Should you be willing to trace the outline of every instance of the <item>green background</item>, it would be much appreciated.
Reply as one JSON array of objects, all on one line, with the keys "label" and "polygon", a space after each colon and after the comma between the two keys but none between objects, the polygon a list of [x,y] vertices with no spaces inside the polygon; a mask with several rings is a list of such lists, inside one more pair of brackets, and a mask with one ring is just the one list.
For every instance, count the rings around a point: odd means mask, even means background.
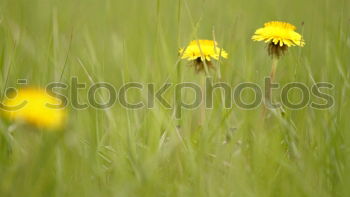
[{"label": "green background", "polygon": [[[215,39],[229,54],[229,59],[220,61],[220,72],[211,72],[215,82],[224,81],[233,86],[242,82],[253,82],[263,86],[264,78],[270,74],[271,58],[267,56],[266,44],[251,41],[252,33],[266,22],[273,20],[285,21],[296,25],[306,41],[305,48],[292,47],[279,63],[276,79],[282,85],[294,81],[301,82],[310,87],[317,82],[331,82],[335,87],[327,92],[334,97],[334,106],[327,110],[318,110],[308,107],[298,110],[285,109],[285,114],[269,112],[267,118],[262,117],[263,106],[253,110],[242,110],[235,106],[231,109],[224,109],[220,92],[216,91],[214,98],[214,108],[207,111],[205,125],[198,126],[198,110],[184,110],[182,120],[175,120],[171,109],[166,109],[157,103],[153,109],[127,110],[118,104],[107,110],[86,109],[77,111],[70,107],[67,127],[61,132],[46,132],[27,127],[1,122],[0,143],[0,197],[77,196],[182,196],[283,197],[327,197],[334,196],[345,197],[350,195],[349,133],[350,43],[350,2],[346,0],[240,0],[114,0],[0,0],[0,86],[3,95],[7,87],[17,87],[17,79],[27,79],[30,85],[45,87],[51,81],[70,83],[71,77],[77,76],[80,82],[90,86],[93,82],[104,81],[119,87],[126,82],[155,83],[156,88],[167,82],[175,83],[188,81],[199,83],[201,74],[194,71],[185,60],[179,61],[178,48],[186,46],[192,39]],[[148,95],[131,89],[128,94],[130,101],[146,100]],[[86,90],[80,90],[79,95],[80,102],[86,102]],[[290,95],[296,102],[301,98],[297,91]],[[170,90],[165,96],[170,102],[175,103]],[[252,100],[252,94],[246,92],[243,99]],[[189,100],[194,96],[189,92],[183,98]],[[101,92],[98,98],[105,99],[107,92]],[[62,92],[70,96],[70,88]],[[314,102],[318,98],[310,97]]]}]

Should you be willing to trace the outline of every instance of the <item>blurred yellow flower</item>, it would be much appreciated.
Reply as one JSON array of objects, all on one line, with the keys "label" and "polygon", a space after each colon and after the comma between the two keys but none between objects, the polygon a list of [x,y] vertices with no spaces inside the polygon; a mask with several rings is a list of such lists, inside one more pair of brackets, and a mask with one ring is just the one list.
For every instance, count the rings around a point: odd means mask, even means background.
[{"label": "blurred yellow flower", "polygon": [[5,117],[11,121],[17,121],[27,123],[31,125],[35,126],[39,128],[50,129],[58,129],[62,127],[64,123],[66,115],[66,111],[59,107],[61,103],[61,100],[47,93],[44,89],[36,88],[25,88],[19,90],[15,92],[10,96],[2,102],[2,113]]},{"label": "blurred yellow flower", "polygon": [[299,33],[295,32],[296,28],[294,25],[285,22],[273,21],[271,22],[265,23],[263,28],[260,28],[256,30],[254,35],[252,36],[252,40],[257,41],[265,41],[265,43],[269,43],[268,49],[270,55],[276,55],[277,57],[284,53],[288,48],[289,47],[294,46],[298,46],[302,47],[306,44],[305,43],[302,37]]},{"label": "blurred yellow flower", "polygon": [[180,54],[182,54],[181,59],[195,60],[199,58],[203,61],[204,59],[211,62],[211,58],[218,60],[220,56],[224,58],[227,58],[228,56],[227,52],[217,46],[217,42],[210,40],[194,40],[190,42],[190,43],[185,49],[181,48],[179,51]]},{"label": "blurred yellow flower", "polygon": [[181,59],[185,59],[194,61],[194,65],[196,66],[196,70],[199,71],[203,69],[204,67],[203,62],[205,61],[209,67],[210,65],[211,67],[211,61],[212,59],[219,60],[221,55],[222,58],[226,58],[228,57],[228,53],[223,49],[218,47],[218,43],[212,40],[192,40],[186,48],[183,48],[179,49],[179,53],[181,57]]}]

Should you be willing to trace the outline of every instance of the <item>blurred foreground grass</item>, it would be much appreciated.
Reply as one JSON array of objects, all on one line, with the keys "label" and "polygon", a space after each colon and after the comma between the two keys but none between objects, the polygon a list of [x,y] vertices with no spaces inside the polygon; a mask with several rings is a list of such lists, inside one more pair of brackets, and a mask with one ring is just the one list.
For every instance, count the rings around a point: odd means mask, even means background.
[{"label": "blurred foreground grass", "polygon": [[[250,39],[256,28],[271,20],[282,20],[296,25],[306,41],[305,48],[291,48],[286,56],[280,61],[276,78],[282,85],[294,81],[305,83],[309,87],[319,81],[332,82],[336,87],[329,93],[334,96],[335,106],[328,110],[318,110],[308,107],[298,110],[287,110],[285,118],[273,116],[266,121],[261,119],[261,108],[248,111],[235,107],[231,110],[223,109],[219,91],[214,96],[214,108],[207,112],[206,125],[198,127],[198,113],[194,111],[184,111],[181,121],[174,120],[172,111],[156,105],[154,109],[127,110],[118,105],[106,110],[97,110],[90,108],[83,110],[70,109],[69,124],[64,132],[54,133],[39,132],[25,127],[14,128],[2,122],[0,136],[0,197],[79,196],[238,196],[258,197],[283,196],[327,197],[334,196],[345,197],[350,195],[350,148],[349,95],[350,81],[350,39],[350,2],[346,0],[296,0],[292,1],[278,0],[215,0],[175,0],[171,1],[141,0],[0,0],[0,82],[2,94],[6,88],[16,86],[17,79],[27,79],[30,84],[43,86],[52,81],[70,82],[70,78],[77,75],[79,82],[89,85],[94,81],[106,81],[119,88],[124,82],[134,81],[146,83],[153,82],[158,88],[165,82],[193,81],[199,83],[199,77],[184,61],[177,64],[178,58],[177,50],[194,38],[212,39],[214,29],[216,41],[229,53],[229,59],[221,62],[222,81],[235,85],[241,82],[253,82],[262,85],[264,77],[269,75],[271,61],[262,43],[254,43]],[[134,102],[147,96],[131,90],[128,95]],[[86,91],[80,90],[79,97],[81,102],[86,102]],[[165,96],[173,103],[170,93]],[[69,88],[65,93],[69,95]]]}]

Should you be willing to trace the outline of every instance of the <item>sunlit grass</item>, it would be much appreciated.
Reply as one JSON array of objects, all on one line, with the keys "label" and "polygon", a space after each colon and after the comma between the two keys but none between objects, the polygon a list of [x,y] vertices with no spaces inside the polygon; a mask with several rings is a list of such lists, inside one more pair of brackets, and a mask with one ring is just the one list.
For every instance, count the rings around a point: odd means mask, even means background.
[{"label": "sunlit grass", "polygon": [[[349,2],[345,0],[335,1],[284,1],[276,0],[260,1],[256,0],[236,1],[194,1],[178,0],[174,1],[102,0],[57,1],[37,0],[1,0],[0,5],[0,85],[2,96],[7,87],[20,87],[16,84],[18,79],[27,79],[30,85],[43,86],[53,81],[69,82],[75,76],[88,86],[99,81],[105,81],[118,88],[126,82],[154,83],[157,89],[167,82],[200,82],[200,77],[185,61],[181,61],[177,51],[192,40],[201,39],[216,40],[229,55],[228,59],[214,63],[218,70],[210,73],[214,82],[223,81],[234,86],[242,82],[253,82],[263,86],[265,77],[270,74],[271,58],[267,57],[265,46],[251,41],[255,29],[268,21],[277,20],[289,22],[297,26],[307,44],[302,48],[291,48],[285,56],[279,60],[276,79],[282,86],[293,81],[301,82],[310,87],[317,82],[332,82],[336,87],[328,93],[334,96],[335,106],[328,110],[318,110],[308,107],[298,110],[285,109],[285,116],[270,111],[267,120],[261,117],[262,106],[254,110],[243,110],[235,106],[231,109],[224,109],[220,91],[215,91],[214,108],[206,111],[205,125],[198,125],[199,115],[198,111],[183,110],[181,120],[175,120],[173,110],[163,108],[158,102],[153,109],[128,110],[117,104],[110,109],[98,110],[91,108],[80,110],[69,109],[68,125],[64,132],[48,133],[29,127],[12,125],[2,120],[0,127],[0,195],[5,197],[18,196],[34,197],[45,196],[229,196],[268,197],[272,196],[345,197],[349,195],[350,173],[349,157],[350,133],[350,124],[348,120],[350,79]],[[131,90],[128,94],[130,101],[147,100],[147,95]],[[87,102],[87,89],[79,91],[79,103]],[[174,105],[173,88],[164,96]],[[107,95],[101,91],[97,99],[104,100]],[[61,91],[66,95],[71,95],[71,89]],[[291,99],[298,101],[298,94],[292,94]],[[191,100],[190,92],[183,96]],[[276,96],[281,90],[275,90]]]}]

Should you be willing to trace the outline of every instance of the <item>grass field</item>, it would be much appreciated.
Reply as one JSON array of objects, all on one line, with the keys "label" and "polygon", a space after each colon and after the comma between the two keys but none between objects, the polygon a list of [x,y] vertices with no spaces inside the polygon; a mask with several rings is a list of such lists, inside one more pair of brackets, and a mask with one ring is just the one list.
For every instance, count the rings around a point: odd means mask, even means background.
[{"label": "grass field", "polygon": [[[58,197],[153,196],[272,197],[350,197],[350,123],[348,114],[350,110],[350,0],[344,0],[214,0],[31,0],[0,0],[0,84],[2,99],[6,88],[24,86],[17,83],[18,79],[26,79],[31,86],[45,87],[48,83],[58,81],[70,84],[72,76],[89,86],[96,82],[107,82],[118,88],[127,82],[154,83],[157,89],[167,82],[173,83],[188,82],[200,83],[203,73],[196,73],[186,60],[180,60],[178,49],[197,39],[215,39],[229,54],[228,59],[220,60],[220,69],[210,73],[214,82],[223,81],[234,86],[242,82],[253,82],[260,85],[264,85],[264,77],[270,75],[271,59],[267,54],[265,44],[251,40],[254,31],[268,21],[281,20],[296,25],[306,42],[305,47],[291,47],[285,56],[280,59],[275,79],[282,86],[290,82],[300,82],[309,87],[318,82],[330,82],[335,87],[327,92],[334,97],[334,106],[325,110],[318,110],[308,106],[297,110],[285,108],[284,116],[269,110],[263,118],[264,105],[252,110],[244,110],[234,105],[231,109],[224,109],[220,91],[214,91],[214,108],[206,110],[204,123],[200,124],[200,110],[183,110],[181,120],[174,119],[174,109],[167,109],[156,102],[152,109],[143,108],[135,110],[126,109],[117,102],[112,108],[101,110],[90,107],[76,111],[69,103],[67,125],[62,131],[50,132],[1,120],[0,135],[0,197]],[[146,101],[148,94],[132,88],[128,93],[129,102]],[[78,96],[81,103],[87,102],[87,89],[80,89]],[[163,96],[173,105],[175,101],[171,89]],[[296,102],[301,98],[297,90],[289,96]],[[102,90],[98,95],[99,101],[104,101],[108,95]],[[188,90],[183,99],[190,102],[194,95]],[[253,95],[246,91],[242,98],[250,101]],[[69,96],[73,92],[68,88],[60,92]],[[278,94],[281,90],[275,90],[275,100],[279,100]]]}]

